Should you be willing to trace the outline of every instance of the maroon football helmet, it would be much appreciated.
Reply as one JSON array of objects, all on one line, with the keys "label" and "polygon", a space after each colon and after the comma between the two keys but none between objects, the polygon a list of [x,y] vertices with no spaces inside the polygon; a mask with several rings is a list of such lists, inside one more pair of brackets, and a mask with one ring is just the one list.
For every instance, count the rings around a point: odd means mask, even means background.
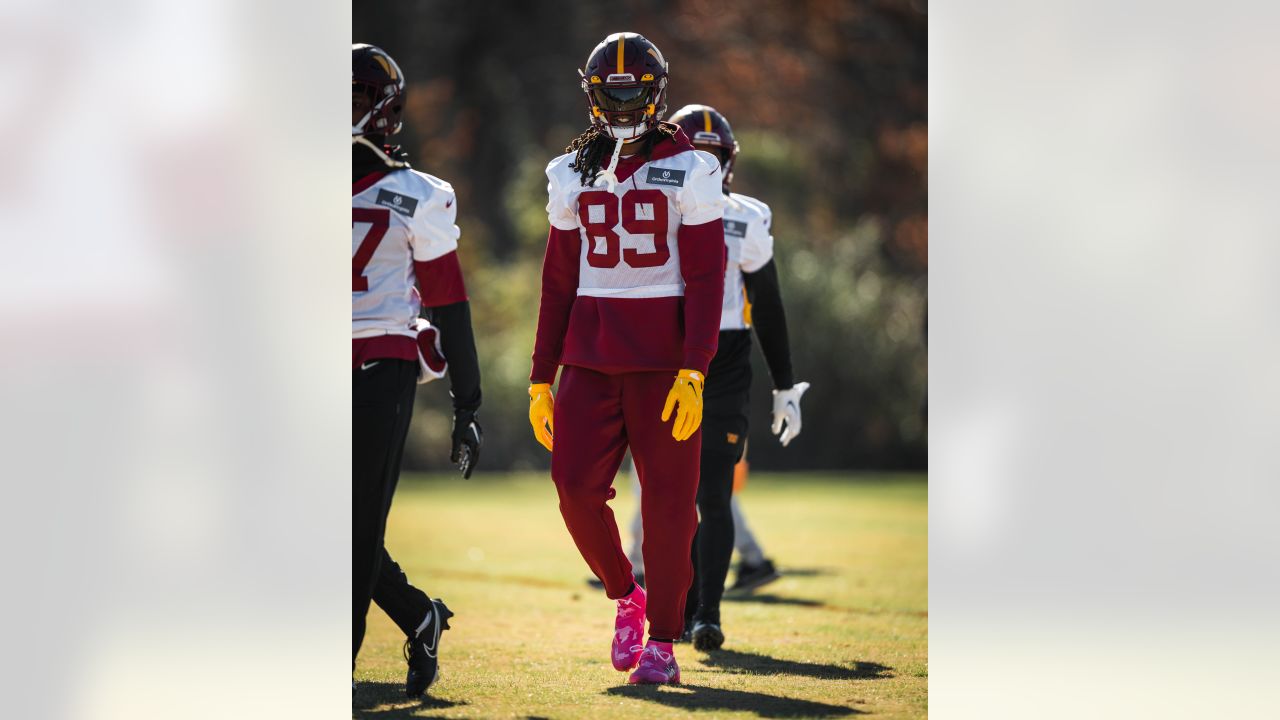
[{"label": "maroon football helmet", "polygon": [[732,169],[739,147],[729,123],[720,113],[710,106],[691,104],[680,108],[669,120],[681,127],[697,149],[704,150],[716,156],[721,162],[724,192],[728,193],[732,178]]},{"label": "maroon football helmet", "polygon": [[592,50],[584,68],[580,70],[582,88],[588,99],[592,122],[611,138],[635,139],[656,128],[665,112],[665,88],[667,83],[668,65],[658,48],[650,41],[637,33],[623,32],[610,35]]},{"label": "maroon football helmet", "polygon": [[352,44],[353,71],[352,78],[352,92],[365,92],[372,106],[368,113],[351,127],[353,138],[369,135],[393,135],[402,128],[401,118],[404,102],[405,83],[403,74],[395,61],[384,51],[377,47],[366,44]]}]

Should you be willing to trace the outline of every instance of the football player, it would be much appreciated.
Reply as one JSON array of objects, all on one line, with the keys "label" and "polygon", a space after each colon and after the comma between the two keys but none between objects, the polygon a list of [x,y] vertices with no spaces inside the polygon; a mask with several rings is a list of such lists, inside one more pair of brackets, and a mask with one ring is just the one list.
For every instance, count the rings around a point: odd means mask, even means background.
[{"label": "football player", "polygon": [[353,453],[353,662],[362,642],[368,606],[372,598],[406,635],[407,695],[421,696],[437,678],[438,641],[452,614],[442,602],[413,587],[383,546],[385,524],[397,481],[417,384],[444,375],[447,357],[454,409],[451,458],[468,478],[479,458],[482,436],[476,413],[481,401],[480,377],[466,292],[456,251],[459,234],[455,194],[448,182],[410,168],[405,151],[385,144],[387,137],[400,131],[405,87],[403,75],[395,61],[380,48],[353,43],[352,108],[353,186],[352,205]]},{"label": "football player", "polygon": [[[563,519],[584,560],[617,605],[611,657],[616,670],[631,670],[631,683],[676,683],[681,678],[671,645],[683,634],[685,595],[693,577],[689,549],[696,523],[695,501],[701,437],[702,392],[709,363],[716,350],[725,261],[720,165],[710,156],[696,151],[680,128],[663,121],[669,67],[658,47],[637,33],[615,33],[593,48],[580,74],[590,113],[590,126],[547,166],[550,225],[530,386],[530,419],[536,437],[552,454],[552,474]],[[615,496],[611,484],[629,445],[644,492],[646,587],[636,585],[608,500]],[[562,365],[557,398],[550,386]],[[649,640],[641,646],[646,617],[649,621]]]},{"label": "football player", "polygon": [[748,432],[748,394],[751,382],[751,327],[755,328],[773,383],[773,430],[785,447],[801,431],[800,398],[810,385],[794,382],[785,316],[773,254],[770,207],[756,199],[730,191],[738,145],[727,120],[713,108],[703,105],[686,105],[670,118],[691,138],[694,147],[714,155],[722,169],[723,191],[726,197],[723,220],[727,257],[717,353],[710,364],[704,396],[705,406],[697,504],[701,519],[694,546],[696,575],[686,607],[692,614],[692,642],[700,651],[719,649],[724,641],[719,607],[735,541],[735,526],[731,504],[736,464],[742,459]]}]

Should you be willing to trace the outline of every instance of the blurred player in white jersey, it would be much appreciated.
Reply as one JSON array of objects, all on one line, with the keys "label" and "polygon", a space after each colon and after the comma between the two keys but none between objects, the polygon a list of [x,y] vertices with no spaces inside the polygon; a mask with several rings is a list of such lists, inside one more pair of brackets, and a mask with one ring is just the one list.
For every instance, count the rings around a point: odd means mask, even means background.
[{"label": "blurred player in white jersey", "polygon": [[774,384],[773,429],[785,447],[801,430],[800,398],[810,385],[794,382],[785,316],[774,259],[770,207],[753,198],[729,191],[738,145],[727,120],[717,111],[705,105],[689,105],[677,111],[670,120],[681,127],[697,148],[712,154],[720,161],[726,202],[723,220],[727,263],[717,352],[709,367],[704,397],[703,439],[697,500],[701,522],[694,542],[695,578],[686,607],[692,615],[692,641],[699,650],[718,650],[724,641],[720,617],[720,605],[735,540],[732,496],[736,464],[743,458],[748,429],[748,394],[751,382],[751,328],[755,330]]},{"label": "blurred player in white jersey", "polygon": [[468,478],[478,460],[482,437],[476,413],[481,401],[480,379],[468,303],[457,255],[456,197],[449,183],[411,168],[403,151],[383,143],[400,129],[405,83],[399,67],[387,53],[370,45],[354,44],[353,50],[352,102],[353,184],[352,210],[353,394],[353,663],[362,643],[369,601],[376,602],[406,635],[406,694],[421,696],[438,676],[438,641],[451,613],[445,605],[412,586],[383,546],[386,520],[398,478],[402,453],[412,414],[416,384],[443,376],[447,366],[455,409],[451,459]]}]

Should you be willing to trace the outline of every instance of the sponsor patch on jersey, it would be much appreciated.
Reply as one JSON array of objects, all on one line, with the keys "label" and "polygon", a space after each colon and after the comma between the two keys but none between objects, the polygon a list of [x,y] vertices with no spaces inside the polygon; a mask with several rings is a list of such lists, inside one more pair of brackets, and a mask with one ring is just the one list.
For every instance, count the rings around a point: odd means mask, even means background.
[{"label": "sponsor patch on jersey", "polygon": [[747,229],[747,223],[743,221],[727,219],[723,219],[724,232],[726,235],[743,238],[745,237]]},{"label": "sponsor patch on jersey", "polygon": [[376,198],[375,204],[387,207],[409,217],[413,217],[419,199],[397,193],[384,189],[380,189]]},{"label": "sponsor patch on jersey", "polygon": [[646,182],[650,184],[666,185],[677,187],[682,187],[684,183],[685,171],[676,169],[653,167],[651,166],[648,170]]}]

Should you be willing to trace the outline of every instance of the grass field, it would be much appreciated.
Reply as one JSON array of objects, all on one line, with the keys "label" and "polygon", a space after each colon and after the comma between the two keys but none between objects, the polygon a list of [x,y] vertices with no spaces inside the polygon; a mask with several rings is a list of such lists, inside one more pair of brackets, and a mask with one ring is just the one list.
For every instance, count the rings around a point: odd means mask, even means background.
[{"label": "grass field", "polygon": [[[555,493],[547,475],[478,476],[467,482],[450,478],[405,476],[389,522],[387,546],[415,583],[446,601],[456,614],[441,641],[441,677],[426,699],[412,702],[403,697],[402,635],[378,609],[371,609],[368,635],[356,670],[355,718],[667,718],[671,717],[780,718],[871,716],[886,718],[918,718],[927,716],[927,486],[922,475],[754,474],[742,497],[753,527],[785,576],[746,599],[724,602],[725,649],[708,655],[678,644],[682,687],[629,686],[608,661],[614,604],[584,583],[588,573],[559,517]],[[613,505],[624,529],[634,505],[623,480]]]}]

